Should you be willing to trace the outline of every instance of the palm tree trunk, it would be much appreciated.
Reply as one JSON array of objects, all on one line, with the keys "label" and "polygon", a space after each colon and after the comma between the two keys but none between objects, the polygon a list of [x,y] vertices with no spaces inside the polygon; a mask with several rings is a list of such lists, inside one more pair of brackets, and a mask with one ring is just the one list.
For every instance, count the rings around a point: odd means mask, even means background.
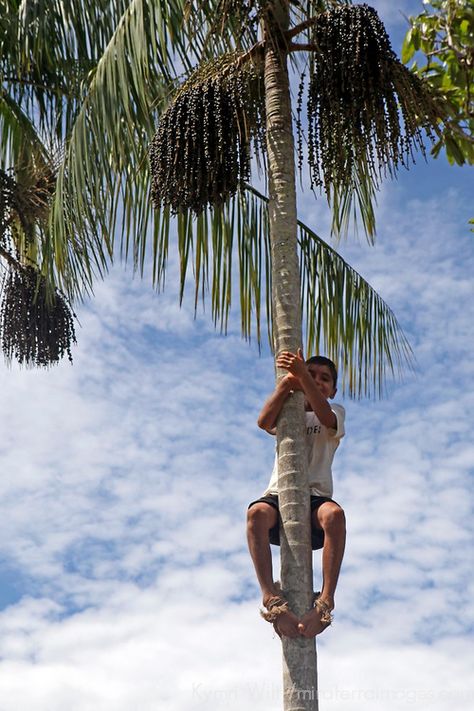
[{"label": "palm tree trunk", "polygon": [[[265,24],[265,78],[269,195],[269,212],[272,258],[272,291],[275,354],[285,350],[296,351],[302,341],[300,301],[300,283],[297,250],[297,226],[294,147],[287,61],[287,56],[279,30],[288,20],[288,3],[282,1],[272,17],[267,18]],[[312,558],[310,528],[310,509],[307,467],[304,455],[304,424],[303,393],[295,393],[289,397],[281,413],[277,428],[277,439],[279,470],[279,496],[282,525],[281,538],[281,583],[291,608],[297,616],[302,616],[312,605]],[[283,658],[284,711],[318,711],[317,688],[316,646],[314,639],[299,638],[294,640],[285,637],[282,642]]]}]

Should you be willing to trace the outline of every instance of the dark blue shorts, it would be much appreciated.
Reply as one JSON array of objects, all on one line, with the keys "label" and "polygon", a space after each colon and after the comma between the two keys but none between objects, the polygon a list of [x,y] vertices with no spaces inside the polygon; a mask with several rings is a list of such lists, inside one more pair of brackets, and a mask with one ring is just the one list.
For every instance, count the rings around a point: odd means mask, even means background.
[{"label": "dark blue shorts", "polygon": [[[313,550],[322,549],[324,542],[324,530],[312,526],[311,536],[312,548]],[[270,494],[251,502],[248,507],[249,508],[258,503],[267,503],[279,512],[278,496]],[[334,500],[328,497],[310,495],[310,500],[311,512],[317,510],[323,503],[328,502],[336,503],[338,505]],[[279,530],[279,519],[276,525],[269,530],[270,538],[270,543],[274,545],[280,545]]]}]

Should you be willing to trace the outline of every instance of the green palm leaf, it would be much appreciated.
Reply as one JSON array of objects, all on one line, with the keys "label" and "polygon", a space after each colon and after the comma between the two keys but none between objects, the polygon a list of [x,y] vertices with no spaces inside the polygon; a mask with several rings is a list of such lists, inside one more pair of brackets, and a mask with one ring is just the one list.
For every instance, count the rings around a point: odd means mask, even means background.
[{"label": "green palm leaf", "polygon": [[1,92],[0,97],[0,168],[4,169],[12,165],[19,165],[28,163],[32,160],[47,163],[47,153],[46,148],[32,120],[12,98],[5,92]]},{"label": "green palm leaf", "polygon": [[[136,268],[143,271],[148,242],[152,241],[154,284],[163,287],[170,239],[175,235],[168,207],[152,212],[147,151],[159,117],[183,76],[187,77],[202,56],[215,56],[215,49],[247,48],[256,37],[239,38],[239,27],[231,22],[216,36],[214,15],[223,2],[189,3],[184,0],[85,3],[71,0],[62,3],[24,0],[18,15],[18,3],[7,3],[16,20],[20,41],[8,49],[1,67],[4,91],[0,99],[0,123],[5,126],[3,158],[10,152],[15,164],[26,143],[31,153],[48,156],[47,143],[64,144],[48,226],[38,232],[37,260],[48,282],[75,298],[92,289],[94,278],[105,273],[114,253],[116,234],[124,257],[131,257]],[[269,231],[265,197],[251,188],[241,190],[220,206],[202,211],[197,217],[185,211],[176,219],[177,241],[181,266],[181,299],[184,295],[190,269],[194,274],[194,301],[209,300],[215,325],[226,330],[232,302],[239,300],[242,332],[248,338],[254,333],[260,344],[265,327],[272,343]],[[323,349],[342,363],[347,373],[346,389],[355,395],[380,389],[386,370],[396,370],[409,359],[409,348],[391,312],[366,282],[312,231],[300,223],[299,236],[303,306],[308,350]],[[345,193],[334,193],[337,232],[355,209]],[[371,216],[373,195],[363,183],[355,198]],[[293,2],[294,16],[304,18],[304,8]],[[326,8],[326,3],[312,3],[313,10]]]},{"label": "green palm leaf", "polygon": [[413,358],[411,348],[393,312],[367,281],[346,262],[341,256],[304,224],[298,221],[303,315],[307,352],[323,352],[340,365],[343,373],[342,389],[357,397],[375,394],[381,396],[387,374],[399,375],[406,366],[413,367]]},{"label": "green palm leaf", "polygon": [[[333,249],[312,230],[298,221],[298,245],[300,265],[302,311],[307,353],[323,352],[341,365],[344,374],[341,386],[343,390],[353,396],[381,394],[387,374],[399,374],[403,366],[412,365],[411,349],[392,311],[368,283]],[[194,283],[194,305],[210,303],[213,322],[221,331],[226,332],[232,302],[239,301],[242,335],[249,340],[253,334],[260,345],[262,338],[262,329],[266,327],[269,341],[272,346],[270,243],[266,196],[248,186],[224,204],[201,212],[197,217],[188,212],[181,213],[176,220],[177,244],[180,266],[180,299],[184,298],[189,277]],[[157,215],[153,256],[155,286],[163,288],[170,242],[170,224],[169,210]],[[142,247],[136,243],[134,253],[143,253]]]},{"label": "green palm leaf", "polygon": [[[87,3],[77,0],[67,0],[63,3],[25,0],[19,8],[16,2],[8,3],[5,35],[18,37],[5,54],[0,68],[6,101],[10,102],[10,114],[3,110],[0,119],[10,129],[1,139],[19,145],[11,111],[16,110],[34,118],[37,132],[65,149],[58,169],[56,190],[47,231],[42,234],[40,265],[48,280],[74,297],[91,290],[94,277],[105,272],[112,257],[115,232],[119,216],[120,233],[139,230],[146,233],[151,211],[148,190],[147,149],[155,128],[156,117],[177,83],[178,74],[191,69],[191,58],[198,60],[204,43],[204,31],[193,31],[193,44],[183,28],[184,0],[149,2],[145,0]],[[30,139],[26,131],[21,139],[23,149]],[[10,150],[8,167],[18,162]],[[193,28],[200,27],[200,23],[188,17]]]},{"label": "green palm leaf", "polygon": [[154,107],[166,99],[176,80],[176,73],[171,68],[168,53],[175,36],[179,54],[184,58],[185,48],[179,33],[183,3],[178,0],[174,2],[148,3],[140,0],[129,3],[119,21],[115,23],[114,31],[91,75],[87,90],[71,129],[63,162],[59,167],[56,192],[50,219],[50,243],[45,245],[44,256],[49,271],[54,269],[59,274],[59,286],[76,297],[84,286],[90,286],[95,275],[103,273],[111,259],[118,215],[120,219],[119,233],[146,232],[150,213],[146,159],[149,142],[154,130]]}]

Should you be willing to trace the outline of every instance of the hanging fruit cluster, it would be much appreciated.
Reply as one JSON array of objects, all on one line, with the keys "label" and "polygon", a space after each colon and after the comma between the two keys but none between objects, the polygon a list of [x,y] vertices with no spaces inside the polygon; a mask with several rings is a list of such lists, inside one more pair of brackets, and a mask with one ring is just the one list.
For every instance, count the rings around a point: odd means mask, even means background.
[{"label": "hanging fruit cluster", "polygon": [[[421,81],[401,64],[392,50],[386,31],[375,10],[365,5],[356,6],[342,5],[318,16],[312,30],[311,41],[315,49],[310,55],[307,118],[308,157],[312,186],[323,187],[328,194],[333,186],[338,191],[351,189],[364,178],[369,178],[377,187],[382,178],[393,174],[400,165],[407,165],[413,157],[413,152],[418,149],[424,154],[423,129],[431,137],[436,126],[439,109]],[[305,79],[301,81],[298,98],[299,162],[302,166],[302,123],[301,118]]]},{"label": "hanging fruit cluster", "polygon": [[58,361],[66,354],[72,363],[71,344],[76,342],[73,315],[63,297],[56,291],[53,296],[47,295],[44,277],[39,277],[36,269],[32,267],[23,267],[10,270],[5,278],[3,286],[2,302],[0,308],[0,327],[2,348],[7,361],[14,359],[23,365],[48,366]]},{"label": "hanging fruit cluster", "polygon": [[[40,275],[36,264],[28,264],[28,258],[23,251],[34,237],[36,226],[44,220],[54,185],[54,174],[48,170],[38,175],[28,188],[17,181],[11,172],[0,170],[0,251],[1,265],[6,272],[1,285],[0,322],[0,344],[7,361],[17,360],[21,365],[36,366],[48,366],[57,362],[65,355],[72,361],[71,346],[76,342],[73,315],[63,295],[56,289],[47,289],[46,280]],[[19,249],[19,243],[23,244],[23,249]]]},{"label": "hanging fruit cluster", "polygon": [[150,160],[152,179],[152,198],[155,206],[168,205],[173,213],[189,210],[199,213],[208,206],[222,203],[236,192],[250,177],[251,146],[258,152],[264,147],[264,131],[262,73],[255,61],[241,61],[237,52],[224,56],[201,67],[185,82],[161,117],[158,129],[150,148]]}]

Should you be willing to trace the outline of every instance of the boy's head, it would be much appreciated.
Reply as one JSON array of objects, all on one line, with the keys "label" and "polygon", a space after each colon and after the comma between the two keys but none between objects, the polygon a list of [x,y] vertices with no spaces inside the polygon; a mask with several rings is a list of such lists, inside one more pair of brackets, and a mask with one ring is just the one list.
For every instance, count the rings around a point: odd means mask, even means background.
[{"label": "boy's head", "polygon": [[311,357],[306,360],[306,365],[310,365],[313,364],[318,365],[322,365],[326,366],[329,370],[331,374],[333,382],[334,390],[336,392],[337,384],[337,378],[338,376],[336,367],[332,360],[324,356],[317,355]]}]

